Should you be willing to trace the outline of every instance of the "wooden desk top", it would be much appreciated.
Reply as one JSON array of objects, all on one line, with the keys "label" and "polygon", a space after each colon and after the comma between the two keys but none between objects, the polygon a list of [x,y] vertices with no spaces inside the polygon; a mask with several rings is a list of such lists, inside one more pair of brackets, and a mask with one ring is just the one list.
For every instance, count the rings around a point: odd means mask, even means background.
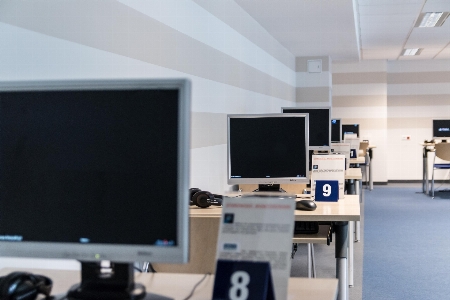
[{"label": "wooden desk top", "polygon": [[[345,195],[344,199],[341,199],[337,202],[316,202],[317,208],[313,211],[309,211],[295,210],[295,220],[298,221],[360,221],[360,210],[359,195]],[[190,211],[190,217],[221,217],[222,212],[222,208],[217,206],[211,206],[207,208],[202,208],[191,206]],[[300,193],[298,196],[302,196]]]},{"label": "wooden desk top", "polygon": [[350,160],[350,164],[364,164],[365,162],[365,157],[363,156],[359,156],[356,158],[351,158]]},{"label": "wooden desk top", "polygon": [[[204,274],[188,274],[166,273],[135,273],[135,281],[145,285],[148,293],[163,295],[176,299],[184,299],[188,296],[195,284],[203,278]],[[288,299],[315,300],[319,299],[328,300],[336,300],[338,280],[333,278],[312,279],[304,278],[289,278]],[[52,295],[65,293],[72,285],[80,281],[80,271],[55,270],[33,269],[20,269],[6,268],[0,270],[0,277],[15,271],[23,271],[48,276],[54,281],[52,291]],[[211,299],[214,282],[214,275],[208,275],[196,289],[191,299]]]},{"label": "wooden desk top", "polygon": [[345,171],[345,179],[351,179],[362,180],[362,175],[361,168],[350,168]]}]

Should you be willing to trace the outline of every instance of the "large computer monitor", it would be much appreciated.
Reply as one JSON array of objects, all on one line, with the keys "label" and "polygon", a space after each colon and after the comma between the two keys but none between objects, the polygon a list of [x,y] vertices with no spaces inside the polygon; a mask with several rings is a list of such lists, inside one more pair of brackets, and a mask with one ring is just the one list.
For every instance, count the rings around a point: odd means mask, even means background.
[{"label": "large computer monitor", "polygon": [[308,156],[308,114],[258,114],[256,115],[228,115],[228,184],[260,184],[260,190],[266,187],[270,190],[270,186],[277,186],[281,184],[309,183]]},{"label": "large computer monitor", "polygon": [[342,132],[342,128],[341,119],[331,119],[331,140],[332,144],[333,142],[337,143],[341,142]]},{"label": "large computer monitor", "polygon": [[433,122],[433,138],[436,139],[450,139],[450,119],[434,119]]},{"label": "large computer monitor", "polygon": [[[34,82],[0,83],[0,252],[2,256],[66,259],[73,259],[82,261],[82,276],[94,276],[82,279],[83,283],[92,279],[92,286],[83,286],[72,295],[76,299],[79,291],[91,292],[99,290],[100,295],[105,284],[109,285],[123,277],[128,289],[133,275],[133,262],[138,261],[178,263],[186,262],[188,258],[188,214],[190,114],[190,84],[187,80],[135,80]],[[112,261],[116,277],[106,278],[95,277],[100,261]]]},{"label": "large computer monitor", "polygon": [[309,150],[328,150],[331,144],[331,132],[330,128],[331,116],[331,107],[313,107],[309,108],[293,107],[282,107],[282,113],[309,113]]},{"label": "large computer monitor", "polygon": [[356,137],[359,138],[359,124],[342,124],[342,140],[344,140],[344,135],[347,134],[356,134]]}]

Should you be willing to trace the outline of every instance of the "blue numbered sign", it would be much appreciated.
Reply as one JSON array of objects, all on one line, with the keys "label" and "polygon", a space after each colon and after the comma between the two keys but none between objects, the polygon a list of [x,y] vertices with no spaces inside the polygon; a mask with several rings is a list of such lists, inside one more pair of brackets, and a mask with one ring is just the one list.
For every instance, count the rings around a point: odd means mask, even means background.
[{"label": "blue numbered sign", "polygon": [[339,184],[337,180],[316,180],[315,195],[315,200],[318,201],[338,201],[339,197]]},{"label": "blue numbered sign", "polygon": [[214,284],[213,297],[214,300],[230,299],[231,300],[262,300],[275,299],[269,263],[267,262],[262,262],[240,261],[219,260],[218,259]]},{"label": "blue numbered sign", "polygon": [[350,152],[350,158],[357,158],[357,153],[356,149],[351,149]]}]

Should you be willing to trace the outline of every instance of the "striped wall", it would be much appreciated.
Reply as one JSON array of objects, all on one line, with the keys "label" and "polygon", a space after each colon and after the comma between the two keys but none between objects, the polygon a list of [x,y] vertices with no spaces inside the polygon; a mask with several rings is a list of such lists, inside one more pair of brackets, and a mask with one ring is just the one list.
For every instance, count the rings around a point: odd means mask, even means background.
[{"label": "striped wall", "polygon": [[[120,78],[189,78],[192,82],[192,102],[191,167],[190,186],[217,193],[222,193],[230,189],[226,179],[226,135],[226,115],[237,113],[279,113],[282,107],[295,106],[296,78],[295,57],[282,46],[232,0],[211,1],[207,0],[80,0],[60,1],[52,0],[30,1],[2,0],[0,4],[0,81],[24,80]],[[25,266],[45,267],[47,263],[33,266],[34,260]],[[15,267],[18,262],[10,260]],[[67,264],[67,269],[74,266]],[[4,266],[0,260],[0,267]]]},{"label": "striped wall", "polygon": [[[331,93],[332,87],[331,58],[327,56],[321,56],[317,57],[296,57],[296,100],[299,106],[308,107],[331,106]],[[311,61],[320,61],[322,65],[321,72],[309,72],[307,63]]]},{"label": "striped wall", "polygon": [[[388,63],[388,129],[388,144],[397,150],[389,154],[389,179],[422,179],[422,148],[419,144],[432,138],[432,119],[445,118],[450,119],[450,60],[436,60],[434,61],[400,61]],[[439,171],[436,178],[449,179],[449,174],[445,171]],[[408,141],[402,140],[402,135],[410,135],[412,139]],[[432,156],[430,156],[430,165],[432,162]],[[402,167],[393,167],[397,165]]]},{"label": "striped wall", "polygon": [[[357,63],[333,63],[333,116],[343,118],[345,123],[359,123],[362,137],[378,147],[374,151],[374,180],[384,182],[391,180],[422,180],[422,150],[421,143],[432,138],[432,118],[450,118],[450,60],[426,60],[424,61],[364,61]],[[442,172],[436,178],[450,178],[448,173]],[[410,136],[410,140],[404,140],[402,136]]]},{"label": "striped wall", "polygon": [[0,1],[0,8],[0,66],[0,80],[72,79],[101,78],[160,78],[183,77],[192,79],[192,160],[191,185],[217,193],[222,193],[230,188],[226,182],[226,115],[230,113],[259,113],[280,112],[280,107],[294,106],[296,81],[295,58],[233,1],[171,0],[148,0],[92,1],[88,0],[62,1]]},{"label": "striped wall", "polygon": [[332,117],[337,118],[341,118],[343,124],[360,124],[360,139],[369,140],[370,144],[375,146],[372,164],[373,164],[373,177],[375,182],[387,182],[388,178],[388,173],[386,168],[387,162],[387,113],[387,63],[384,61],[364,61],[353,63],[333,63],[332,68]]}]

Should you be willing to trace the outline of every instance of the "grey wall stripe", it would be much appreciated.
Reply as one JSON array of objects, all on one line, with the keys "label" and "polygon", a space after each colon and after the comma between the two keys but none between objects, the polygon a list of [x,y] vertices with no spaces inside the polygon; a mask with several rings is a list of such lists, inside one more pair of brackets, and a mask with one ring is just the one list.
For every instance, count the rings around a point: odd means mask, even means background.
[{"label": "grey wall stripe", "polygon": [[413,129],[422,128],[430,128],[430,134],[431,136],[432,118],[428,117],[421,118],[417,117],[413,117],[415,118],[391,118],[387,119],[388,127],[390,129],[398,129],[409,128]]},{"label": "grey wall stripe", "polygon": [[44,34],[153,64],[255,92],[290,101],[295,101],[295,88],[236,59],[198,41],[117,1],[55,1],[50,5],[44,1],[10,1],[1,3],[0,21],[9,24]]},{"label": "grey wall stripe", "polygon": [[450,95],[446,94],[439,95],[388,95],[387,99],[388,101],[388,106],[403,106],[407,107],[422,106],[441,106],[450,105]]},{"label": "grey wall stripe", "polygon": [[410,72],[406,73],[388,73],[388,84],[404,84],[425,83],[446,83],[450,82],[450,72],[417,72],[413,73]]},{"label": "grey wall stripe", "polygon": [[[295,69],[295,56],[285,48],[268,33],[262,30],[260,25],[255,20],[246,22],[250,18],[246,12],[236,3],[233,1],[222,1],[200,0],[191,0],[201,6],[216,17],[224,22],[259,47],[292,70]],[[274,45],[275,43],[279,45]]]},{"label": "grey wall stripe", "polygon": [[198,112],[192,112],[191,119],[191,148],[198,148],[218,145],[227,143],[227,114],[214,113]]},{"label": "grey wall stripe", "polygon": [[340,84],[352,84],[383,83],[387,83],[387,77],[385,72],[367,72],[363,73],[333,73],[332,78],[333,85]]},{"label": "grey wall stripe", "polygon": [[347,96],[333,96],[333,107],[365,107],[382,106],[386,106],[387,102],[386,95],[361,95],[353,96],[355,95]]},{"label": "grey wall stripe", "polygon": [[299,88],[296,88],[296,101],[299,102],[326,102],[330,103],[331,97],[330,98],[331,88],[329,87],[303,87]]}]

